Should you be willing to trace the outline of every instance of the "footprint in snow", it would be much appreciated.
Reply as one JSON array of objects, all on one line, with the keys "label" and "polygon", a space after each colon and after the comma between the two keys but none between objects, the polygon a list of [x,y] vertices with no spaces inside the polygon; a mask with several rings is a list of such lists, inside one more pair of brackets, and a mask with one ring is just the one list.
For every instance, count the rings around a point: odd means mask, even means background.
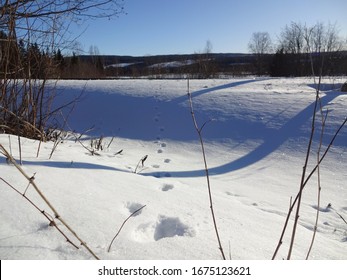
[{"label": "footprint in snow", "polygon": [[[143,206],[142,204],[134,202],[128,202],[125,204],[125,208],[129,211],[128,212],[131,214],[138,210],[139,209]],[[137,216],[141,214],[142,212],[142,208],[141,210],[137,212],[132,216]]]},{"label": "footprint in snow", "polygon": [[164,184],[161,188],[161,190],[166,192],[167,191],[174,189],[174,186],[171,184]]},{"label": "footprint in snow", "polygon": [[163,153],[163,150],[162,149],[158,149],[157,152],[158,153]]},{"label": "footprint in snow", "polygon": [[179,218],[177,217],[168,217],[160,215],[155,228],[154,236],[154,240],[157,241],[161,239],[166,238],[178,236],[186,236],[191,237],[195,236],[195,231],[187,225],[181,222]]},{"label": "footprint in snow", "polygon": [[242,197],[240,195],[232,193],[228,191],[225,192],[225,193],[230,196],[237,197]]},{"label": "footprint in snow", "polygon": [[169,238],[179,236],[190,237],[194,237],[196,234],[194,229],[188,225],[184,223],[177,217],[168,217],[160,214],[156,222],[152,222],[146,223],[139,225],[133,233],[134,239],[139,242],[149,242],[158,241],[165,238]]},{"label": "footprint in snow", "polygon": [[170,163],[171,161],[171,159],[166,159],[165,158],[164,163]]},{"label": "footprint in snow", "polygon": [[165,143],[161,143],[160,146],[162,147],[166,147],[168,145]]},{"label": "footprint in snow", "polygon": [[[331,210],[331,208],[329,207],[319,207],[319,211],[322,212],[330,212]],[[318,206],[316,205],[311,205],[311,206],[313,209],[318,210]]]}]

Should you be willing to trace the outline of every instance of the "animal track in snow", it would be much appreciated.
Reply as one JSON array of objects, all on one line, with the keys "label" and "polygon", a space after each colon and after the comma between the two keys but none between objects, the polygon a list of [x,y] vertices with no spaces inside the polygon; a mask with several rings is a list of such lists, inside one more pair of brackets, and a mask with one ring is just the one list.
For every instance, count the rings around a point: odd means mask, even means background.
[{"label": "animal track in snow", "polygon": [[241,197],[241,195],[235,194],[228,191],[225,192],[225,193],[230,196],[239,197]]},{"label": "animal track in snow", "polygon": [[158,153],[163,153],[163,150],[162,149],[158,149],[157,152]]},{"label": "animal track in snow", "polygon": [[161,143],[160,146],[162,147],[166,147],[168,145],[165,143]]},{"label": "animal track in snow", "polygon": [[164,184],[161,189],[161,190],[166,192],[167,191],[171,190],[175,187],[171,184]]},{"label": "animal track in snow", "polygon": [[[319,210],[321,212],[330,212],[331,210],[331,208],[329,207],[320,207]],[[318,206],[316,205],[311,205],[312,208],[316,210],[318,210]]]},{"label": "animal track in snow", "polygon": [[[136,210],[140,209],[143,205],[139,203],[131,202],[127,202],[125,205],[125,206],[129,212],[131,214],[135,212]],[[141,214],[142,210],[141,210],[137,212],[132,216],[136,216]]]},{"label": "animal track in snow", "polygon": [[173,217],[159,216],[159,218],[156,225],[154,235],[154,240],[158,241],[159,240],[165,238],[177,236],[189,236],[191,237],[195,236],[195,231],[184,223],[182,223],[178,217]]},{"label": "animal track in snow", "polygon": [[253,203],[250,205],[254,206],[260,210],[267,213],[278,215],[284,217],[288,214],[286,213],[276,209],[270,209],[269,206],[267,206],[260,204],[260,205],[257,203]]},{"label": "animal track in snow", "polygon": [[159,215],[158,219],[155,223],[151,222],[139,225],[133,233],[134,239],[139,242],[147,242],[158,241],[164,238],[168,238],[177,236],[194,237],[196,233],[194,229],[184,223],[177,217],[168,217],[163,215]]},{"label": "animal track in snow", "polygon": [[166,163],[170,163],[171,161],[171,159],[165,159],[164,162]]}]

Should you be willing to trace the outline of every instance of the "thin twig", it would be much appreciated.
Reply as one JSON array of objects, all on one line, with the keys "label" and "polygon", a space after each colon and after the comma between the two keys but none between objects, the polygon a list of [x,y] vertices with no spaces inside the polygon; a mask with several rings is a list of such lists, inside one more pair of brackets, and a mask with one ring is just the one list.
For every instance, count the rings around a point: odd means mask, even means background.
[{"label": "thin twig", "polygon": [[192,96],[190,92],[189,83],[189,78],[187,81],[188,92],[187,94],[188,96],[191,113],[192,118],[195,129],[197,132],[199,139],[202,151],[203,158],[205,169],[207,183],[208,191],[210,206],[211,213],[215,231],[218,243],[219,249],[221,253],[223,260],[227,260],[226,259],[223,248],[221,242],[217,225],[216,218],[214,212],[213,201],[212,197],[210,181],[209,176],[209,172],[205,151],[204,144],[201,132],[202,132],[202,128],[199,128],[195,115],[193,107]]},{"label": "thin twig", "polygon": [[344,222],[345,223],[347,224],[347,222],[345,218],[335,210],[335,212]]},{"label": "thin twig", "polygon": [[19,151],[19,162],[21,166],[22,164],[22,155],[21,140],[20,135],[16,136],[18,137],[18,141]]},{"label": "thin twig", "polygon": [[113,141],[115,137],[113,136],[111,139],[111,140],[108,145],[107,148],[108,150]]},{"label": "thin twig", "polygon": [[99,259],[98,257],[87,245],[77,234],[65,221],[59,214],[57,211],[45,196],[39,188],[32,177],[29,177],[22,168],[13,158],[3,146],[4,145],[0,144],[0,150],[2,150],[2,152],[7,158],[16,168],[30,183],[38,194],[44,201],[47,205],[53,212],[54,213],[54,217],[60,221],[80,242],[80,244],[86,248],[93,256],[94,258]]},{"label": "thin twig", "polygon": [[317,177],[318,175],[317,181],[317,185],[318,189],[317,194],[317,208],[314,229],[310,245],[306,256],[306,260],[308,260],[310,254],[313,246],[318,227],[319,214],[320,210],[321,187],[321,185],[320,166],[319,162],[323,139],[326,121],[328,113],[328,110],[324,118],[323,114],[322,105],[320,101],[320,107],[322,127],[320,137],[319,145],[317,153],[317,167],[318,165],[317,172]]},{"label": "thin twig", "polygon": [[140,159],[134,171],[134,173],[138,174],[137,173],[137,170],[140,164],[142,165],[142,169],[144,167],[144,163],[148,157],[148,155],[146,155]]},{"label": "thin twig", "polygon": [[49,156],[49,159],[51,159],[57,147],[62,140],[63,139],[59,137],[61,136],[63,131],[59,131],[59,132],[56,136],[56,138],[52,148],[51,152]]},{"label": "thin twig", "polygon": [[113,238],[109,246],[108,247],[107,253],[108,252],[110,252],[111,248],[112,245],[114,241],[119,234],[122,229],[127,221],[133,216],[144,208],[147,205],[144,205],[142,206],[138,209],[129,215],[127,219],[125,219],[121,226],[114,237]]},{"label": "thin twig", "polygon": [[[75,143],[77,142],[92,155],[96,155],[99,156],[101,155],[94,150],[95,149],[90,149],[82,143],[81,138],[82,134],[79,136],[77,136],[77,134],[73,132],[67,121],[63,115],[62,116],[65,122],[65,124],[67,127],[71,132],[71,133],[75,138]],[[94,126],[91,127],[91,128],[86,131],[88,131],[92,130]]]},{"label": "thin twig", "polygon": [[338,214],[337,210],[334,209],[330,203],[329,203],[327,207],[328,208],[332,209],[344,222],[345,223],[347,224],[347,222],[345,218],[339,213]]},{"label": "thin twig", "polygon": [[[345,118],[345,119],[335,133],[330,142],[328,146],[322,155],[319,161],[316,165],[311,171],[304,182],[303,187],[304,188],[310,179],[316,171],[328,153],[334,142],[336,138],[342,129],[346,124],[347,122],[347,118]],[[299,194],[297,194],[287,214],[287,215],[281,234],[280,238],[273,255],[271,260],[274,260],[283,242],[283,238],[288,225],[289,219],[298,199]]]},{"label": "thin twig", "polygon": [[35,208],[49,221],[49,225],[52,226],[54,226],[58,231],[60,233],[65,237],[66,241],[72,245],[77,249],[79,249],[79,247],[72,242],[65,234],[57,225],[52,217],[50,217],[50,215],[43,210],[42,210],[31,200],[24,194],[26,193],[22,193],[12,185],[4,179],[1,176],[0,179],[1,180],[16,192],[24,198]]},{"label": "thin twig", "polygon": [[41,145],[43,138],[42,140],[42,136],[39,141],[39,144],[37,150],[36,156],[38,159],[39,156]]},{"label": "thin twig", "polygon": [[295,216],[290,244],[287,257],[287,260],[290,260],[292,251],[294,244],[296,233],[297,226],[299,218],[300,209],[304,185],[303,185],[305,180],[308,163],[312,144],[313,142],[313,138],[315,130],[315,126],[316,112],[318,104],[319,96],[319,90],[317,89],[316,95],[316,99],[313,112],[313,116],[312,120],[311,131],[308,145],[306,155],[305,161],[302,174],[300,186],[298,195],[298,199],[296,211]]},{"label": "thin twig", "polygon": [[[93,130],[95,125],[91,126],[91,127],[87,129],[78,136],[79,137],[76,136],[75,142],[76,142],[80,139],[81,139],[83,135]],[[69,129],[71,130],[70,126]]]},{"label": "thin twig", "polygon": [[12,156],[12,148],[10,135],[8,135],[9,141],[9,147],[10,153]]}]

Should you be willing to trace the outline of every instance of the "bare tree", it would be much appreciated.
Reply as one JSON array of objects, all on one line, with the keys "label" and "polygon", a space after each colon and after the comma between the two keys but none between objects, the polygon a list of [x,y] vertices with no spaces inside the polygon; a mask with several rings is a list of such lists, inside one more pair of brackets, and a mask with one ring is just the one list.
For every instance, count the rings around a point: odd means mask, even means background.
[{"label": "bare tree", "polygon": [[210,40],[207,40],[204,48],[202,52],[197,54],[197,57],[196,55],[198,69],[197,70],[198,74],[198,78],[208,78],[212,77],[215,73],[215,67],[213,59],[211,55],[213,47],[213,46]]},{"label": "bare tree", "polygon": [[333,68],[337,67],[335,62],[339,59],[341,49],[343,51],[343,40],[340,38],[338,30],[335,23],[334,25],[330,24],[326,25],[320,22],[311,27],[304,26],[304,31],[305,49],[310,59],[311,65],[311,70],[313,74],[324,75],[329,74]]},{"label": "bare tree", "polygon": [[290,25],[286,25],[284,29],[283,29],[281,33],[280,44],[286,53],[295,54],[300,54],[303,52],[304,48],[304,27],[299,23],[292,22]]},{"label": "bare tree", "polygon": [[271,53],[273,49],[272,47],[272,43],[271,38],[268,32],[257,32],[253,33],[249,43],[248,46],[249,51],[255,55],[256,55],[256,67],[258,75],[262,75],[261,74],[266,72],[265,65],[266,58],[266,54],[267,54]]},{"label": "bare tree", "polygon": [[54,96],[54,89],[46,90],[47,79],[52,77],[57,66],[53,58],[58,48],[62,49],[74,41],[68,31],[72,23],[80,23],[85,20],[91,19],[116,17],[123,12],[123,0],[105,0],[101,1],[93,0],[76,1],[70,0],[5,0],[0,2],[0,52],[1,56],[0,67],[0,119],[0,127],[3,131],[34,138],[43,139],[48,119],[53,115],[51,107]]},{"label": "bare tree", "polygon": [[[104,1],[92,0],[77,1],[71,0],[18,0],[14,1],[7,0],[1,1],[0,8],[0,29],[9,31],[16,39],[29,40],[36,42],[38,44],[51,43],[48,39],[54,35],[54,45],[73,41],[68,31],[72,23],[79,24],[86,20],[102,18],[112,18],[117,16],[123,12],[123,0],[102,0]],[[27,33],[30,29],[30,34]]]},{"label": "bare tree", "polygon": [[92,56],[96,56],[100,55],[100,53],[99,48],[95,45],[91,45],[89,48],[89,55]]},{"label": "bare tree", "polygon": [[211,41],[209,40],[207,40],[206,43],[203,53],[207,55],[210,55],[208,54],[212,53],[213,46]]},{"label": "bare tree", "polygon": [[[317,172],[318,181],[317,204],[317,209],[313,233],[309,249],[306,256],[306,260],[309,257],[315,238],[317,231],[320,207],[320,198],[322,188],[320,178],[320,165],[333,144],[337,136],[341,130],[346,124],[347,118],[343,120],[341,126],[337,129],[330,142],[323,153],[323,142],[328,111],[323,112],[323,106],[321,100],[321,85],[322,75],[326,66],[326,58],[334,51],[340,50],[340,40],[335,26],[325,26],[322,22],[310,27],[292,24],[297,35],[299,34],[303,39],[293,41],[300,42],[300,48],[296,44],[296,51],[304,50],[308,55],[311,67],[312,75],[316,89],[316,94],[312,116],[311,128],[303,170],[299,190],[292,204],[292,201],[290,207],[280,239],[272,259],[274,259],[283,241],[283,237],[286,230],[291,213],[294,211],[295,215],[292,230],[288,252],[287,259],[291,259],[298,228],[303,194],[303,190],[313,174]],[[316,164],[310,173],[308,168],[312,152],[314,151],[314,142],[318,140],[318,145],[316,159]],[[316,131],[321,129],[317,140],[316,138]],[[318,73],[318,81],[315,79]],[[296,207],[295,212],[293,207]]]},{"label": "bare tree", "polygon": [[328,53],[333,52],[339,51],[343,49],[343,39],[340,38],[338,30],[336,24],[332,25],[332,24],[325,25],[323,22],[319,22],[311,27],[304,26],[304,37],[306,45],[307,52],[312,52],[318,54],[326,52]]},{"label": "bare tree", "polygon": [[[291,22],[291,24],[286,26],[282,31],[279,40],[279,50],[286,55],[286,67],[292,75],[300,76],[305,75],[310,75],[312,71],[310,55],[314,53],[314,57],[313,60],[316,74],[320,74],[319,69],[324,70],[323,75],[340,72],[336,67],[340,63],[336,63],[342,58],[340,52],[344,47],[343,41],[339,35],[339,31],[336,24],[326,24],[319,22],[312,26],[307,26],[300,23]],[[343,68],[340,71],[343,75]],[[323,68],[322,63],[325,64]]]},{"label": "bare tree", "polygon": [[[43,0],[18,0],[14,1],[7,0],[1,1],[1,5],[0,7],[2,16],[5,16],[16,20],[25,19],[39,19],[43,21],[46,19],[52,19],[53,17],[62,16],[65,18],[69,18],[77,22],[85,19],[86,17],[91,18],[97,18],[104,17],[108,18],[116,16],[123,11],[123,0],[105,0],[101,1],[93,0],[85,0],[81,1],[69,0],[51,0],[47,1]],[[45,24],[50,24],[47,20]]]},{"label": "bare tree", "polygon": [[271,53],[272,51],[272,43],[271,38],[268,32],[257,32],[253,33],[250,41],[248,45],[248,47],[251,53],[255,54],[259,55],[258,54],[262,55],[264,54]]}]

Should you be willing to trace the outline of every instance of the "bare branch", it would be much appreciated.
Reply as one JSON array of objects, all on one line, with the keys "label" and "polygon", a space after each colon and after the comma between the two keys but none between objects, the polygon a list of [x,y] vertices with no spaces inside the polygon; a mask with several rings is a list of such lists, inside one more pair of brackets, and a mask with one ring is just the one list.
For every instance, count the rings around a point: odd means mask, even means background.
[{"label": "bare branch", "polygon": [[57,225],[55,222],[53,217],[52,217],[47,213],[43,210],[42,210],[31,200],[25,195],[25,191],[24,193],[22,193],[16,188],[4,179],[1,176],[0,179],[1,180],[7,185],[24,198],[35,208],[49,221],[49,225],[52,226],[54,226],[58,231],[60,233],[65,237],[66,241],[72,245],[77,249],[79,249],[79,247],[72,242],[66,235]]},{"label": "bare branch", "polygon": [[26,173],[21,166],[18,165],[18,164],[14,159],[3,146],[4,145],[0,144],[0,149],[1,151],[5,156],[15,167],[28,181],[34,188],[35,190],[42,199],[46,204],[52,211],[54,213],[54,217],[60,221],[80,242],[80,244],[86,248],[93,256],[95,259],[99,259],[98,257],[77,234],[65,221],[60,215],[36,184],[34,179],[28,175]]},{"label": "bare branch", "polygon": [[[307,184],[311,178],[314,173],[315,173],[326,156],[333,145],[335,141],[335,140],[344,126],[345,126],[347,122],[347,118],[344,119],[346,120],[344,120],[336,131],[329,144],[317,163],[305,180],[302,186],[304,190],[304,188]],[[274,253],[272,257],[272,260],[274,260],[283,242],[283,238],[287,228],[291,214],[297,202],[299,197],[299,193],[298,193],[295,198],[287,214],[287,215],[281,234],[279,241],[277,245]]]},{"label": "bare branch", "polygon": [[141,211],[145,206],[146,208],[146,205],[141,206],[139,209],[138,209],[132,213],[126,218],[128,219],[125,219],[121,226],[112,240],[109,246],[108,245],[108,250],[106,251],[110,252],[111,248],[112,245],[114,241],[119,234],[122,229],[127,221],[133,216],[137,213]]},{"label": "bare branch", "polygon": [[190,92],[189,82],[189,78],[187,81],[188,94],[187,92],[191,113],[193,123],[198,135],[202,151],[203,158],[205,169],[207,183],[208,191],[210,206],[211,213],[215,231],[219,248],[220,251],[222,256],[223,260],[227,260],[226,259],[220,238],[215,215],[214,211],[212,195],[210,182],[209,173],[209,169],[208,169],[206,156],[203,139],[202,136],[202,128],[199,128],[199,126],[196,119],[194,111],[193,106],[192,96]]}]

